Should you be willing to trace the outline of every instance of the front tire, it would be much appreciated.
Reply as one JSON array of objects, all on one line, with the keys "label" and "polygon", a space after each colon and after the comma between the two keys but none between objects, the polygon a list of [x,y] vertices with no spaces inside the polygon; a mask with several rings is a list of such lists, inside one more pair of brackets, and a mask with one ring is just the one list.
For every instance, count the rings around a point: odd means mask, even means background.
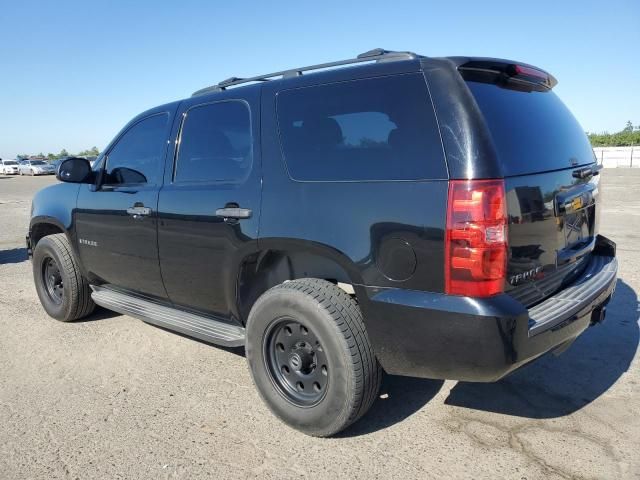
[{"label": "front tire", "polygon": [[50,316],[60,321],[67,322],[82,318],[93,312],[95,305],[91,297],[91,290],[88,283],[81,273],[65,234],[56,234],[42,238],[37,244],[34,251],[32,264],[35,285],[38,296],[43,307]]},{"label": "front tire", "polygon": [[367,336],[360,309],[354,299],[332,283],[317,279],[298,279],[273,287],[260,297],[252,308],[247,324],[246,354],[252,376],[262,398],[273,413],[290,426],[306,434],[321,437],[331,436],[346,428],[367,412],[377,397],[383,375]]}]

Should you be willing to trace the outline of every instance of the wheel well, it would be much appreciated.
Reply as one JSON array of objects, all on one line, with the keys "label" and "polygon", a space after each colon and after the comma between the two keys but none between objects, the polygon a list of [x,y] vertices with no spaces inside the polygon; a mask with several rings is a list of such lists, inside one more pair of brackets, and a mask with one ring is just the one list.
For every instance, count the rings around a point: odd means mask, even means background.
[{"label": "wheel well", "polygon": [[31,239],[32,243],[31,248],[35,248],[40,239],[44,238],[43,237],[64,232],[61,228],[53,224],[49,223],[37,223],[31,227]]},{"label": "wheel well", "polygon": [[243,323],[246,324],[249,313],[254,303],[263,293],[272,287],[288,280],[303,278],[317,278],[326,280],[339,285],[348,293],[353,294],[352,281],[344,268],[334,260],[318,254],[306,252],[292,252],[273,250],[268,250],[253,255],[244,262],[240,270],[237,287],[238,301],[238,312]]}]

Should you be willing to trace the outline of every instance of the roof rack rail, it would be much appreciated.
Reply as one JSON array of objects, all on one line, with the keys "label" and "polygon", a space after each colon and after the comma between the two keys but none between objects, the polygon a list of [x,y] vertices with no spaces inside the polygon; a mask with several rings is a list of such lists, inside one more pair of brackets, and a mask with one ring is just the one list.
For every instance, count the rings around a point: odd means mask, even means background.
[{"label": "roof rack rail", "polygon": [[222,81],[217,84],[198,90],[191,95],[194,96],[202,95],[208,93],[222,91],[229,87],[247,83],[268,81],[274,79],[301,76],[304,72],[335,67],[352,64],[375,61],[377,62],[399,60],[403,60],[420,58],[420,56],[412,52],[406,51],[391,51],[380,48],[376,48],[360,54],[355,58],[302,67],[251,77],[245,78],[235,77],[231,77]]}]

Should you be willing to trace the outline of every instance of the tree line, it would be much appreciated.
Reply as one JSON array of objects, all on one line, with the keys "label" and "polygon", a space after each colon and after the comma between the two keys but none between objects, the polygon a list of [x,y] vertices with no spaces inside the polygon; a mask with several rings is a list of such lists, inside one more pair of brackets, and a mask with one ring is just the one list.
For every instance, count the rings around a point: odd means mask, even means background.
[{"label": "tree line", "polygon": [[69,153],[66,149],[62,149],[58,154],[51,153],[45,154],[41,152],[36,155],[20,154],[16,156],[18,160],[31,158],[29,157],[34,156],[45,158],[50,161],[53,161],[61,158],[78,156],[76,157],[97,157],[100,153],[97,147],[95,146],[89,149],[84,150],[74,154]]},{"label": "tree line", "polygon": [[629,146],[640,145],[640,126],[634,126],[631,121],[628,121],[624,129],[616,133],[611,134],[607,132],[601,133],[600,134],[586,132],[593,147],[606,147]]}]

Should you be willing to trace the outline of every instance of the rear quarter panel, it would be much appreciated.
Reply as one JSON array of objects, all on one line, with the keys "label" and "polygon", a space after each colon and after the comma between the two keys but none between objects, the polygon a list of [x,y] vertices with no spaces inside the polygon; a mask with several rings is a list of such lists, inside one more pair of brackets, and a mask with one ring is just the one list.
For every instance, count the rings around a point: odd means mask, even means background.
[{"label": "rear quarter panel", "polygon": [[[434,291],[442,291],[444,282],[443,261],[447,190],[447,180],[420,181],[320,182],[304,182],[292,180],[286,171],[278,137],[274,88],[264,85],[262,102],[263,194],[259,239],[260,248],[282,245],[323,246],[337,258],[341,259],[354,284]],[[410,244],[416,258],[415,272],[406,279],[391,279],[377,267],[386,260],[380,257],[389,251],[384,244],[403,240]]]}]

